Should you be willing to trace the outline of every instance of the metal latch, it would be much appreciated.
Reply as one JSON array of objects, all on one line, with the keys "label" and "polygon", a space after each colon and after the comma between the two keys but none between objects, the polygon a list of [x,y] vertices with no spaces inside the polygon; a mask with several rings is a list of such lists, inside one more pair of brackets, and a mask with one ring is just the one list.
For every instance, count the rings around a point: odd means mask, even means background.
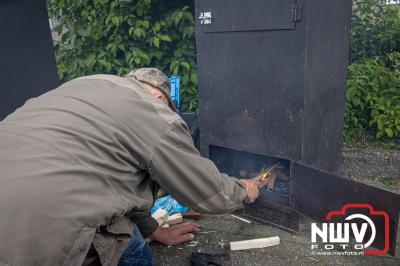
[{"label": "metal latch", "polygon": [[301,20],[302,18],[302,5],[298,4],[294,4],[296,5],[292,5],[291,10],[291,16],[290,14],[291,18],[291,21],[296,22]]},{"label": "metal latch", "polygon": [[203,25],[211,24],[212,22],[212,17],[213,19],[211,11],[208,12],[200,12],[199,21],[200,19],[200,24],[205,24]]}]

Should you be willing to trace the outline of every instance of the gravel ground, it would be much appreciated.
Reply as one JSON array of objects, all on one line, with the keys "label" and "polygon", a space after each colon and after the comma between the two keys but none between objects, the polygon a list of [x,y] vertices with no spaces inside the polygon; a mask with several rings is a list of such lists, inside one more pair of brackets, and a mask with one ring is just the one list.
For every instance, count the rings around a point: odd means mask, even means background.
[{"label": "gravel ground", "polygon": [[[396,257],[387,256],[377,257],[355,256],[320,256],[312,255],[310,251],[310,237],[309,226],[306,226],[305,230],[296,234],[287,232],[270,225],[261,224],[255,221],[249,224],[236,219],[228,215],[204,215],[198,222],[202,227],[202,231],[194,241],[174,247],[166,247],[154,242],[151,245],[155,254],[155,265],[190,265],[189,260],[191,252],[226,253],[230,254],[232,265],[357,265],[400,265],[399,247]],[[345,149],[343,153],[343,164],[342,175],[355,180],[395,192],[400,193],[400,150],[381,150],[375,149]],[[229,251],[229,241],[245,240],[263,237],[279,236],[282,244],[273,247],[243,251]]]},{"label": "gravel ground", "polygon": [[353,149],[345,148],[342,154],[342,175],[349,178],[377,187],[395,192],[400,193],[400,150],[385,150],[374,148],[355,148]]}]

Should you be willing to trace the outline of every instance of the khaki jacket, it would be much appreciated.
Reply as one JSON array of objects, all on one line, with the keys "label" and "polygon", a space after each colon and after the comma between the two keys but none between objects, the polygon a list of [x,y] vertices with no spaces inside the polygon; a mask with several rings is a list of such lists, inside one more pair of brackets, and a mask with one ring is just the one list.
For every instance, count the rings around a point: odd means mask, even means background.
[{"label": "khaki jacket", "polygon": [[200,156],[193,144],[184,121],[166,105],[151,95],[136,81],[109,75],[94,75],[73,80],[37,98],[31,99],[0,123],[0,265],[81,265],[92,243],[99,255],[103,265],[115,265],[130,239],[135,218],[146,217],[159,187],[172,195],[179,201],[197,211],[209,213],[229,212],[243,207],[246,192],[242,184],[236,179],[220,173],[212,162]]}]

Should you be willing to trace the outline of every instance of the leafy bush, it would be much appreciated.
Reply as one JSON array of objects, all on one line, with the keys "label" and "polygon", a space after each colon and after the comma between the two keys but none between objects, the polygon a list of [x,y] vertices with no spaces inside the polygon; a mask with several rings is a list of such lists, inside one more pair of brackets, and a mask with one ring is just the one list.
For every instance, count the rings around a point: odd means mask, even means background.
[{"label": "leafy bush", "polygon": [[387,5],[387,0],[355,0],[354,5],[352,19],[351,44],[350,47],[350,63],[361,61],[366,58],[373,58],[376,56],[384,56],[389,53],[395,51],[400,52],[400,20],[398,7]]},{"label": "leafy bush", "polygon": [[345,110],[345,139],[357,138],[363,135],[371,133],[378,139],[400,139],[400,40],[400,13],[398,8],[387,4],[387,0],[355,0],[353,11],[350,56],[349,77],[348,81],[347,100]]},{"label": "leafy bush", "polygon": [[349,66],[349,75],[345,116],[345,136],[348,138],[354,138],[366,131],[370,131],[375,132],[377,139],[385,138],[400,138],[400,77],[398,74],[400,70],[400,53],[395,52],[389,55],[387,59],[390,65],[385,65],[382,59],[367,59],[360,63],[355,63]]},{"label": "leafy bush", "polygon": [[56,44],[55,50],[60,79],[66,81],[84,75],[99,73],[105,73],[123,75],[135,68],[150,66],[157,67],[166,73],[181,76],[182,110],[195,110],[198,105],[194,18],[192,13],[187,5],[187,1],[181,1],[179,5],[160,0],[98,0],[94,1],[74,0],[48,0],[48,4],[50,16],[57,19],[60,23],[56,30],[62,34],[61,41]]}]

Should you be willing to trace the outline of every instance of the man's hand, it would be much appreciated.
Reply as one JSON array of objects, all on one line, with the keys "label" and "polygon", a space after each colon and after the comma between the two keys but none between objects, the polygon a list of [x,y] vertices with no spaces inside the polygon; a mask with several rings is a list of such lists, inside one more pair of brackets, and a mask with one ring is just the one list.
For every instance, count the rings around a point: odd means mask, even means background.
[{"label": "man's hand", "polygon": [[194,239],[196,233],[200,232],[200,226],[193,223],[187,222],[185,223],[173,225],[167,228],[158,228],[151,236],[152,239],[157,241],[165,245],[174,246]]},{"label": "man's hand", "polygon": [[251,203],[252,203],[259,197],[260,193],[260,191],[256,181],[249,179],[240,179],[241,182],[245,185],[247,193],[246,200],[246,202]]}]

